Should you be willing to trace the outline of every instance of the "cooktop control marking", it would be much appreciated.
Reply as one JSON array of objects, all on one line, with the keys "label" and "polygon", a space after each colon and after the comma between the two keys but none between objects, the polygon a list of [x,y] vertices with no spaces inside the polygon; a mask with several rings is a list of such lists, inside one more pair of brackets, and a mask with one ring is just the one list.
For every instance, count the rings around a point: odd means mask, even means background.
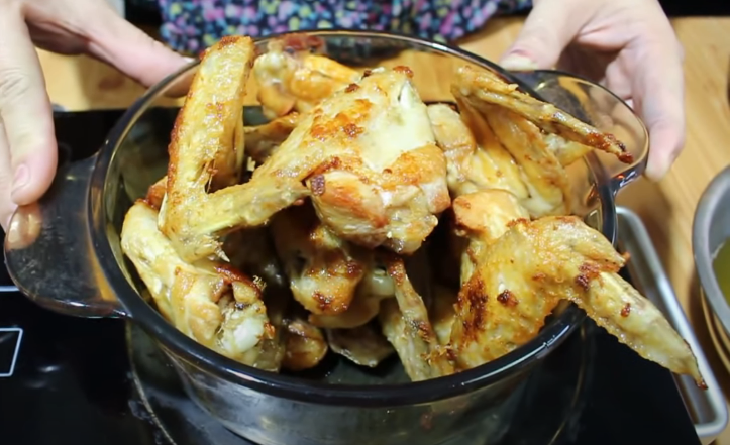
[{"label": "cooktop control marking", "polygon": [[[14,327],[12,328],[0,328],[0,378],[13,376],[17,359],[23,335],[23,329]],[[9,362],[9,366],[2,364]]]}]

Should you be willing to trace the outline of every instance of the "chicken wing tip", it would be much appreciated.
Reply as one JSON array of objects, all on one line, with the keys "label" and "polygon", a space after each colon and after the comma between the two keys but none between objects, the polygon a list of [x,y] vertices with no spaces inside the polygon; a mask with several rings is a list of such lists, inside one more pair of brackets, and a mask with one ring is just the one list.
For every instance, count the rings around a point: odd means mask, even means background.
[{"label": "chicken wing tip", "polygon": [[202,51],[199,56],[201,60],[205,59],[211,52],[219,51],[225,47],[234,46],[249,47],[252,51],[254,47],[254,41],[250,36],[244,35],[227,35],[220,39],[214,44]]}]

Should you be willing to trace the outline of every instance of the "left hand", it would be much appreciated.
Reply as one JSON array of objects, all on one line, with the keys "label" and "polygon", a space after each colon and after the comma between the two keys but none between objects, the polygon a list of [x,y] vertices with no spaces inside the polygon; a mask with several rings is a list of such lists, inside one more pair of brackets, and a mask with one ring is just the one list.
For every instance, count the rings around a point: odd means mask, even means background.
[{"label": "left hand", "polygon": [[685,137],[683,50],[657,0],[533,0],[534,5],[516,41],[502,58],[501,65],[508,70],[524,70],[557,68],[586,77],[598,82],[629,103],[643,120],[649,131],[650,148],[645,176],[657,182],[665,175],[683,148]]},{"label": "left hand", "polygon": [[119,16],[106,0],[0,0],[0,226],[11,235],[10,220],[17,207],[33,204],[46,192],[56,174],[58,151],[51,104],[45,88],[45,82],[35,47],[68,54],[86,53],[118,69],[146,86],[152,85],[189,62],[181,56],[153,39]]}]

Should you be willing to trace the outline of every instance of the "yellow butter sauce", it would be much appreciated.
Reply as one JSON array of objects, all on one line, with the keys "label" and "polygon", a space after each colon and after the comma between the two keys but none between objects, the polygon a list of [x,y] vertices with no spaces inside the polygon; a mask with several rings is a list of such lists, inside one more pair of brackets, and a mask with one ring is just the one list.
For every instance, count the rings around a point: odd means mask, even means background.
[{"label": "yellow butter sauce", "polygon": [[713,261],[713,267],[716,278],[724,298],[730,303],[730,239],[726,239],[718,250]]}]

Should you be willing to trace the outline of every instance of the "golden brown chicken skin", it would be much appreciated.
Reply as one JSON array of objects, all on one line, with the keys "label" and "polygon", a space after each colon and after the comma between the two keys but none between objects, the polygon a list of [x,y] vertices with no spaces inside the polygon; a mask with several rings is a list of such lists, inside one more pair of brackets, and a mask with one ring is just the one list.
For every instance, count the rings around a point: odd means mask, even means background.
[{"label": "golden brown chicken skin", "polygon": [[511,222],[507,231],[489,246],[479,260],[475,272],[459,293],[456,309],[457,322],[452,325],[451,346],[454,358],[461,368],[470,368],[488,362],[513,350],[535,337],[547,317],[562,299],[579,305],[594,321],[646,359],[654,361],[676,373],[692,375],[700,385],[704,385],[695,356],[685,341],[672,328],[659,310],[623,280],[617,273],[626,261],[602,234],[586,225],[580,218],[573,216],[539,218],[533,221],[522,219]]},{"label": "golden brown chicken skin", "polygon": [[312,314],[333,315],[345,312],[352,301],[355,291],[363,276],[365,269],[366,253],[333,235],[330,230],[319,221],[311,205],[308,203],[304,205],[291,207],[275,216],[271,227],[277,252],[283,263],[289,280],[294,299]]},{"label": "golden brown chicken skin", "polygon": [[364,247],[374,248],[382,245],[400,253],[414,252],[437,224],[437,215],[448,207],[450,202],[445,180],[445,160],[442,152],[435,144],[425,106],[420,100],[410,80],[410,72],[406,69],[381,69],[364,78],[350,88],[336,92],[306,114],[289,137],[253,175],[247,186],[253,188],[268,178],[289,178],[293,181],[305,181],[320,220],[338,237]]},{"label": "golden brown chicken skin", "polygon": [[[213,255],[225,259],[219,236],[222,232],[241,226],[254,226],[264,224],[272,214],[306,195],[306,190],[299,184],[280,178],[267,178],[266,185],[257,190],[235,185],[240,177],[244,143],[242,111],[245,88],[254,54],[253,42],[249,37],[230,36],[222,39],[206,51],[192,83],[191,89],[177,118],[169,148],[170,156],[166,194],[160,209],[160,228],[175,246],[176,250],[185,261],[193,261]],[[230,175],[220,175],[221,169],[230,170]],[[214,177],[219,184],[211,184]]]},{"label": "golden brown chicken skin", "polygon": [[226,264],[204,260],[191,264],[181,260],[169,239],[157,228],[158,212],[141,199],[135,203],[126,214],[121,233],[121,246],[124,253],[131,261],[163,316],[181,331],[198,342],[228,357],[249,365],[271,370],[279,370],[280,358],[273,343],[274,327],[269,321],[266,307],[262,299],[262,285],[255,283]]},{"label": "golden brown chicken skin", "polygon": [[336,97],[339,101],[326,101],[321,104],[323,113],[313,118],[312,132],[314,137],[328,142],[329,158],[322,163],[308,182],[319,218],[340,237],[365,247],[374,248],[382,245],[398,253],[413,253],[437,225],[437,216],[450,205],[445,178],[446,165],[443,154],[435,142],[426,110],[410,80],[409,69],[375,71],[351,91],[345,90]]},{"label": "golden brown chicken skin", "polygon": [[402,258],[391,257],[388,263],[388,272],[394,283],[396,300],[386,300],[381,303],[381,310],[379,318],[384,335],[396,350],[407,373],[413,381],[428,379],[450,374],[455,371],[446,348],[442,348],[431,324],[425,304],[413,287],[408,276]]},{"label": "golden brown chicken skin", "polygon": [[329,348],[323,333],[320,329],[299,318],[284,319],[284,326],[285,330],[283,336],[285,347],[285,355],[282,364],[283,368],[294,371],[298,371],[315,367],[325,356]]}]

